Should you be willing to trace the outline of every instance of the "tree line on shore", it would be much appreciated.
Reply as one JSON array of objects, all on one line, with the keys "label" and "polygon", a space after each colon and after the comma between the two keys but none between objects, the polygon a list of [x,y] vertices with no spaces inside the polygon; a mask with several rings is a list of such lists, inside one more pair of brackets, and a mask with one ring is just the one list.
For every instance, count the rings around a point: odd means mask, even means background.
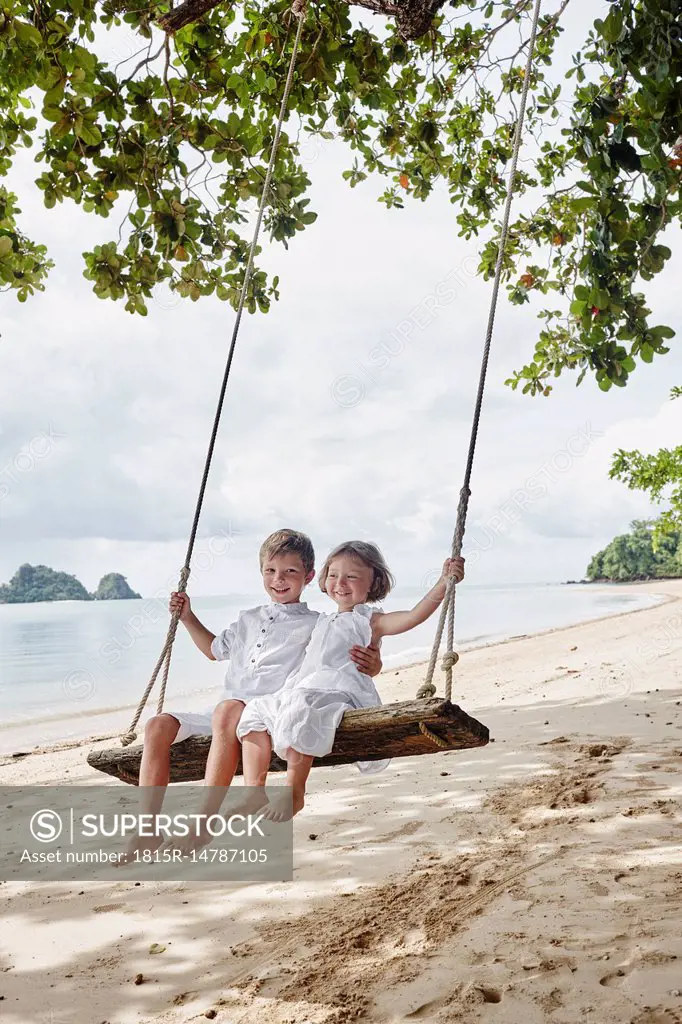
[{"label": "tree line on shore", "polygon": [[638,520],[632,523],[630,533],[617,536],[602,550],[593,556],[585,574],[589,581],[630,581],[677,577],[682,576],[682,531],[671,530],[657,537],[655,522]]}]

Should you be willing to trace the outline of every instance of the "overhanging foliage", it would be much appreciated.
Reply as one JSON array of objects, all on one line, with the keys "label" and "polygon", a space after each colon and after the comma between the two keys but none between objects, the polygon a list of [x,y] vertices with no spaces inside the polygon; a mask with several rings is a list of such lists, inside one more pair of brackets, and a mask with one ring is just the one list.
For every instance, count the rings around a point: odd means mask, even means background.
[{"label": "overhanging foliage", "polygon": [[[130,312],[144,313],[151,292],[161,281],[192,300],[211,293],[235,305],[246,261],[246,224],[260,192],[293,34],[293,17],[286,2],[206,3],[207,14],[166,36],[157,23],[171,16],[168,3],[73,0],[19,0],[0,14],[0,173],[8,177],[17,147],[34,146],[39,164],[38,186],[48,208],[69,200],[102,217],[116,214],[110,241],[85,254],[85,274],[101,298],[123,299]],[[566,76],[552,70],[568,0],[552,0],[542,16],[528,118],[530,160],[519,174],[518,188],[534,205],[513,223],[505,271],[511,302],[524,303],[537,296],[552,297],[551,307],[539,311],[542,327],[533,357],[508,383],[532,394],[549,392],[551,378],[568,369],[593,374],[602,389],[625,384],[637,363],[666,352],[672,328],[651,323],[641,285],[661,272],[671,253],[659,236],[682,214],[682,3],[678,0],[619,0],[591,27]],[[352,187],[373,173],[388,179],[381,201],[391,208],[427,198],[441,181],[456,208],[452,221],[467,240],[494,227],[502,204],[532,0],[357,1],[377,14],[358,23],[344,0],[322,0],[309,4],[287,130],[277,160],[265,227],[271,238],[284,244],[316,219],[306,196],[310,181],[300,155],[307,136],[343,139],[354,156],[344,176]],[[23,301],[44,283],[51,263],[43,245],[22,233],[15,194],[0,186],[0,281]],[[266,311],[277,292],[277,280],[255,272],[246,308]],[[491,276],[498,250],[494,234],[481,249],[481,273]],[[128,33],[124,59],[113,57],[111,31]]]}]

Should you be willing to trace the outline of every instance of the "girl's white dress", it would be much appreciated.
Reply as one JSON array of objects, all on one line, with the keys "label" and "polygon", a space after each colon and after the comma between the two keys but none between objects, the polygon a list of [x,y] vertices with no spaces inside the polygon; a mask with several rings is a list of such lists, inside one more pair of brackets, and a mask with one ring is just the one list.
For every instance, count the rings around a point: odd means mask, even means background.
[{"label": "girl's white dress", "polygon": [[[349,651],[352,646],[368,646],[371,641],[371,616],[382,609],[366,604],[355,605],[351,611],[320,615],[314,628],[301,667],[278,692],[253,698],[244,709],[237,731],[240,740],[250,731],[266,731],[271,735],[274,751],[284,759],[289,748],[318,758],[331,752],[336,731],[345,711],[365,707],[378,706],[382,702],[371,677],[360,672],[350,658]],[[361,772],[374,773],[384,770],[390,760],[356,762]]]}]

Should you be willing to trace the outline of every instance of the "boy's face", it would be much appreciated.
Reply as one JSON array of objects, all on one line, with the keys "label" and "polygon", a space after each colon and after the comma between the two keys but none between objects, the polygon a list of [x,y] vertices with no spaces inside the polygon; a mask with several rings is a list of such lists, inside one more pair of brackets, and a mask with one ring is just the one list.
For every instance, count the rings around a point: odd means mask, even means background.
[{"label": "boy's face", "polygon": [[262,567],[262,575],[265,589],[272,601],[278,603],[294,603],[300,601],[301,594],[306,584],[314,578],[314,570],[307,573],[299,555],[293,554],[280,554],[264,559]]}]

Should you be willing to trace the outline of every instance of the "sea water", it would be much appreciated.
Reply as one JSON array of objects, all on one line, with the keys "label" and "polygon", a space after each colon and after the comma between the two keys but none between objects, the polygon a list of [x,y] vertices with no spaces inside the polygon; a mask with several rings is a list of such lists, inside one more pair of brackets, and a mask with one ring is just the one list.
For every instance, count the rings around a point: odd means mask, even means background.
[{"label": "sea water", "polygon": [[[158,599],[124,601],[70,602],[0,605],[0,752],[114,731],[126,726],[163,646],[168,624],[168,608]],[[524,635],[656,604],[657,597],[607,586],[545,584],[478,586],[463,583],[457,590],[456,631],[458,648],[476,646],[517,635]],[[218,701],[225,667],[203,657],[180,625],[173,652],[166,707],[209,707]],[[384,639],[382,656],[386,669],[427,659],[436,625],[436,614],[428,622],[404,635]],[[210,630],[217,633],[234,621],[240,609],[263,603],[265,595],[245,594],[226,597],[193,598],[192,609]],[[419,599],[421,591],[398,587],[384,604],[386,610],[409,607]],[[311,588],[307,595],[310,606],[322,611],[333,610],[330,602]]]}]

